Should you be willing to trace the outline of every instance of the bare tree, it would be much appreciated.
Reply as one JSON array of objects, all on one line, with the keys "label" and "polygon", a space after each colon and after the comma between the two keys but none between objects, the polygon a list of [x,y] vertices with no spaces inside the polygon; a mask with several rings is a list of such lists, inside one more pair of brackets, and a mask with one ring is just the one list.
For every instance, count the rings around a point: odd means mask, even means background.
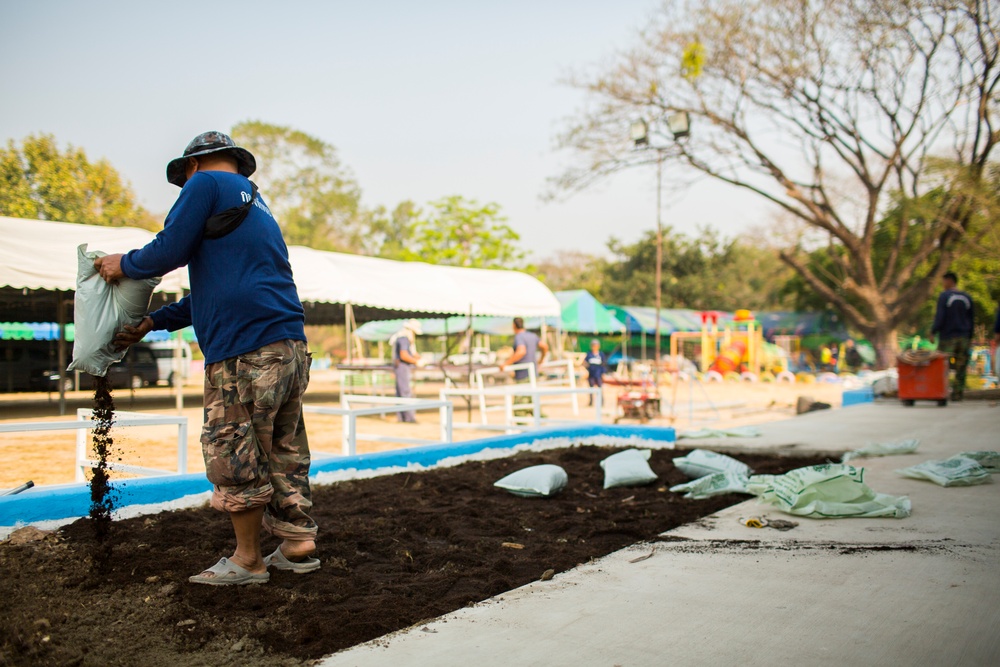
[{"label": "bare tree", "polygon": [[[781,250],[781,257],[877,346],[883,366],[893,363],[897,326],[924,303],[955,256],[984,230],[975,222],[982,212],[968,187],[951,187],[956,179],[973,186],[985,180],[991,154],[999,139],[997,109],[1000,75],[997,1],[959,0],[680,0],[664,3],[632,50],[617,55],[613,63],[571,81],[590,93],[590,105],[569,123],[557,143],[576,152],[579,162],[553,181],[559,191],[574,191],[614,172],[656,159],[649,151],[633,151],[626,132],[630,122],[641,116],[652,121],[653,141],[659,132],[666,160],[682,163],[699,173],[758,194],[844,250],[830,253],[837,270],[835,281],[812,270],[799,247]],[[885,213],[905,200],[922,201],[913,218],[900,226],[889,252],[872,253],[876,232]],[[666,140],[664,118],[681,110],[692,116],[692,134],[678,143]],[[945,192],[929,213],[927,201],[930,192]],[[930,168],[943,159],[956,167],[948,172]]]}]

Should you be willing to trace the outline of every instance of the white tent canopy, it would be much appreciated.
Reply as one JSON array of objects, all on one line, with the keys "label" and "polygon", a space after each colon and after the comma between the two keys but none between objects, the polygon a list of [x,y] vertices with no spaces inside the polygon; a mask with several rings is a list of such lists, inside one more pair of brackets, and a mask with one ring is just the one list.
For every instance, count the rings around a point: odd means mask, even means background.
[{"label": "white tent canopy", "polygon": [[[99,250],[109,254],[123,252],[146,244],[154,238],[153,232],[136,228],[99,226],[12,218],[0,216],[0,286],[13,288],[75,291],[77,275],[77,246],[87,243],[89,250]],[[156,291],[176,292],[187,287],[187,271],[177,270],[165,276]]]},{"label": "white tent canopy", "polygon": [[[300,298],[307,307],[307,323],[319,324],[343,320],[343,308],[333,310],[322,306],[350,304],[365,314],[357,320],[380,319],[418,314],[465,314],[511,316],[560,316],[560,305],[553,293],[534,277],[519,272],[448,267],[320,251],[300,246],[291,246],[289,255]],[[0,217],[0,288],[4,293],[4,313],[0,320],[30,319],[12,316],[11,301],[37,290],[70,292],[76,289],[77,245],[87,243],[90,249],[113,253],[143,246],[153,238],[152,232],[135,228],[95,226]],[[182,269],[169,273],[157,289],[161,292],[174,292],[188,288],[187,272]]]},{"label": "white tent canopy", "polygon": [[440,266],[417,262],[402,262],[378,258],[320,251],[300,246],[291,246],[289,256],[302,302],[350,304],[394,311],[409,311],[433,314],[464,314],[472,310],[475,314],[506,316],[541,316],[559,312],[559,302],[551,291],[534,277],[515,271],[490,270]]}]

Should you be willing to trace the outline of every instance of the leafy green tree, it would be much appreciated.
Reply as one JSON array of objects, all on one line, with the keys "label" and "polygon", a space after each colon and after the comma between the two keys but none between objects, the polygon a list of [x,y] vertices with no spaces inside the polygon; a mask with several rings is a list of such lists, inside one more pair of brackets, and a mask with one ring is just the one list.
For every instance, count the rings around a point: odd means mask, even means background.
[{"label": "leafy green tree", "polygon": [[596,296],[602,293],[602,288],[605,277],[605,267],[607,262],[604,258],[588,253],[569,250],[561,250],[537,263],[536,276],[553,291],[584,289]]},{"label": "leafy green tree", "polygon": [[[969,209],[967,236],[973,242],[948,265],[960,278],[960,287],[973,297],[977,322],[982,325],[990,324],[995,313],[996,300],[1000,295],[1000,230],[995,222],[1000,216],[1000,168],[991,164],[978,184],[961,177],[961,168],[953,164],[941,163],[938,168],[949,173],[943,186],[917,198],[897,196],[894,206],[876,223],[872,244],[873,265],[878,279],[898,264],[914,264],[912,281],[922,279],[934,272],[934,262],[920,253],[934,233],[933,219],[945,200],[962,198]],[[844,268],[846,249],[838,243],[830,243],[827,247],[799,253],[800,259],[814,276],[853,308],[864,308],[864,301],[845,288]],[[940,283],[934,283],[929,295],[910,309],[907,318],[900,320],[897,326],[902,334],[929,336]],[[783,289],[801,309],[827,309],[832,305],[800,275],[796,274]]]},{"label": "leafy green tree", "polygon": [[410,248],[417,222],[420,218],[422,212],[412,201],[406,200],[397,205],[391,212],[387,212],[384,207],[379,206],[367,213],[366,229],[363,250],[366,254],[397,260],[411,260],[418,259]]},{"label": "leafy green tree", "polygon": [[[953,261],[979,242],[974,227],[977,208],[969,195],[985,179],[1000,133],[1000,13],[992,0],[707,0],[699,3],[667,0],[638,37],[634,47],[617,55],[611,63],[574,81],[590,96],[580,115],[570,121],[558,142],[579,155],[575,165],[555,181],[558,190],[572,191],[624,169],[662,160],[754,194],[829,241],[840,282],[835,286],[811,270],[807,253],[815,247],[785,249],[780,255],[817,294],[841,311],[850,323],[876,345],[881,366],[894,364],[898,326],[908,321],[934,291]],[[919,244],[900,227],[885,254],[875,248],[877,223],[900,195],[913,202],[939,187],[945,194],[924,211]],[[648,121],[654,150],[636,151],[628,138],[628,125],[640,117]],[[683,111],[691,116],[691,135],[673,142],[666,120]],[[946,157],[957,165],[945,183],[933,168],[935,157]]]},{"label": "leafy green tree", "polygon": [[29,135],[19,145],[11,139],[6,148],[0,148],[0,215],[25,218],[110,226],[134,226],[154,230],[159,228],[161,223],[138,203],[130,186],[106,160],[91,162],[82,149],[69,146],[61,151],[53,135]]},{"label": "leafy green tree", "polygon": [[[675,232],[669,227],[664,230],[663,243],[662,302],[664,308],[679,308],[733,310],[740,308],[759,310],[785,308],[789,302],[782,290],[792,272],[780,262],[774,249],[757,246],[739,239],[724,241],[713,231],[703,230],[693,238]],[[634,243],[626,244],[612,237],[607,244],[614,258],[603,266],[604,277],[599,299],[607,303],[647,305],[655,301],[656,232],[649,232]]]},{"label": "leafy green tree", "polygon": [[411,247],[414,257],[426,262],[447,265],[481,268],[513,269],[521,267],[526,254],[518,248],[519,235],[505,223],[506,219],[500,213],[500,206],[494,202],[480,205],[477,201],[454,195],[429,203],[424,216],[414,223]]},{"label": "leafy green tree", "polygon": [[286,241],[293,245],[304,245],[318,249],[358,252],[365,248],[366,217],[360,203],[361,191],[352,174],[341,162],[335,147],[304,132],[287,127],[256,121],[244,121],[233,127],[231,133],[235,141],[252,152],[257,160],[258,169],[253,178],[282,228]]}]

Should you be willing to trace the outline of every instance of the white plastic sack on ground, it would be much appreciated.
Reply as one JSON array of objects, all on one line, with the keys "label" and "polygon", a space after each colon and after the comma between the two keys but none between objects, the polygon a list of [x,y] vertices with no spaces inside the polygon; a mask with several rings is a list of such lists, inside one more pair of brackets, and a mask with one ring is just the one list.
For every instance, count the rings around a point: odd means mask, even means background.
[{"label": "white plastic sack on ground", "polygon": [[704,476],[722,472],[733,472],[747,477],[753,472],[747,465],[729,456],[706,450],[697,449],[682,457],[674,458],[673,463],[679,470],[692,479],[697,479]]},{"label": "white plastic sack on ground", "polygon": [[974,459],[961,455],[957,455],[944,460],[931,460],[906,468],[895,471],[906,477],[917,479],[926,479],[944,487],[961,486],[969,486],[992,482],[991,472]]},{"label": "white plastic sack on ground", "polygon": [[994,451],[969,451],[961,452],[956,455],[972,459],[976,461],[992,474],[1000,473],[1000,452]]},{"label": "white plastic sack on ground", "polygon": [[105,376],[110,365],[119,361],[124,357],[126,350],[116,351],[113,341],[115,334],[123,329],[124,325],[137,326],[147,313],[153,290],[160,281],[160,277],[143,280],[120,279],[116,285],[106,283],[93,266],[94,260],[106,254],[99,251],[87,252],[87,244],[78,246],[78,272],[74,306],[75,336],[72,361],[67,369],[83,371],[95,376]]},{"label": "white plastic sack on ground", "polygon": [[652,470],[648,463],[651,454],[651,450],[628,449],[610,456],[600,462],[601,466],[605,473],[603,489],[607,489],[615,487],[644,485],[656,480],[657,476]]},{"label": "white plastic sack on ground", "polygon": [[757,496],[760,502],[774,506],[783,511],[794,515],[817,518],[876,517],[888,517],[903,518],[910,515],[911,505],[909,498],[877,493],[863,482],[864,469],[842,464],[826,464],[796,469],[782,475],[756,475],[749,478],[748,491]]},{"label": "white plastic sack on ground", "polygon": [[721,472],[702,477],[686,483],[674,486],[668,489],[672,492],[685,492],[685,498],[696,499],[703,499],[718,495],[730,493],[749,493],[747,486],[749,478],[742,474],[731,472]]},{"label": "white plastic sack on ground", "polygon": [[547,497],[553,495],[564,489],[568,482],[568,476],[564,469],[558,465],[548,464],[543,464],[522,469],[506,476],[494,483],[494,486],[505,490],[515,495],[525,497]]},{"label": "white plastic sack on ground", "polygon": [[733,437],[759,437],[762,433],[760,429],[754,426],[743,426],[720,429],[703,428],[695,431],[689,431],[681,433],[678,437],[689,439],[716,438]]},{"label": "white plastic sack on ground", "polygon": [[846,463],[853,459],[869,457],[875,457],[913,453],[917,448],[919,444],[919,439],[908,439],[897,442],[887,443],[869,443],[864,447],[851,451],[845,453],[842,457],[842,463]]}]

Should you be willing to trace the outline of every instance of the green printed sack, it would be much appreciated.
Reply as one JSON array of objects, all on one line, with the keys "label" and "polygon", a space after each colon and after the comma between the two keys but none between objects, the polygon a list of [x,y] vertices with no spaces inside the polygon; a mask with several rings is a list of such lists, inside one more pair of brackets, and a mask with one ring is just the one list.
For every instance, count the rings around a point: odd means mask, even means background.
[{"label": "green printed sack", "polygon": [[689,478],[694,479],[717,473],[730,472],[745,476],[749,476],[753,472],[746,464],[726,455],[702,449],[695,449],[685,456],[672,459],[674,465]]},{"label": "green printed sack", "polygon": [[969,458],[974,460],[991,473],[996,473],[1000,472],[1000,452],[994,451],[969,451],[967,452],[961,452],[955,456],[959,456]]},{"label": "green printed sack", "polygon": [[864,469],[842,464],[826,464],[796,469],[782,475],[757,475],[750,477],[747,488],[750,493],[757,496],[761,503],[771,505],[782,511],[799,516],[818,518],[838,518],[855,517],[859,518],[882,517],[904,518],[910,515],[911,505],[909,498],[877,493],[863,482]]},{"label": "green printed sack", "polygon": [[719,495],[730,493],[750,493],[747,489],[748,477],[739,473],[723,472],[704,476],[700,478],[686,483],[673,486],[669,490],[676,493],[685,492],[684,498],[695,499],[704,499]]},{"label": "green printed sack", "polygon": [[885,443],[870,443],[859,449],[847,452],[842,457],[841,463],[847,463],[852,460],[857,458],[876,457],[907,454],[915,452],[919,444],[919,439],[908,439],[897,442]]},{"label": "green printed sack", "polygon": [[991,472],[974,459],[961,455],[957,455],[944,460],[931,460],[906,468],[895,471],[905,477],[917,479],[926,479],[944,487],[977,485],[991,482]]}]

